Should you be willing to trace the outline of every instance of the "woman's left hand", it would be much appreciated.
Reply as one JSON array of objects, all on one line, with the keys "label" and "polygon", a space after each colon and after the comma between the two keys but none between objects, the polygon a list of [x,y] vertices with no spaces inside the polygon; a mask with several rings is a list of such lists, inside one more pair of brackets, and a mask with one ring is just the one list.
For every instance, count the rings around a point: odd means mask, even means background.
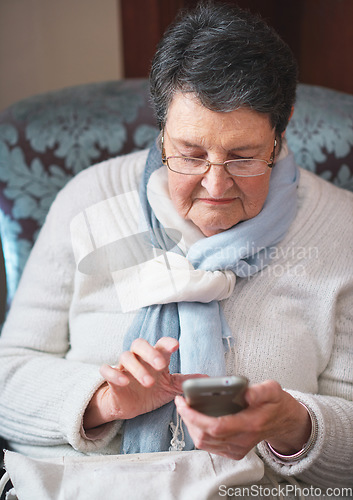
[{"label": "woman's left hand", "polygon": [[196,447],[203,450],[237,460],[243,458],[255,445],[264,440],[268,441],[274,449],[283,454],[291,454],[300,450],[308,439],[311,431],[311,422],[310,417],[305,407],[289,394],[283,390],[276,381],[266,381],[260,384],[254,385],[248,388],[245,395],[248,407],[237,414],[218,417],[211,417],[203,414],[189,407],[184,399],[180,395],[175,398],[177,409],[187,427]]}]

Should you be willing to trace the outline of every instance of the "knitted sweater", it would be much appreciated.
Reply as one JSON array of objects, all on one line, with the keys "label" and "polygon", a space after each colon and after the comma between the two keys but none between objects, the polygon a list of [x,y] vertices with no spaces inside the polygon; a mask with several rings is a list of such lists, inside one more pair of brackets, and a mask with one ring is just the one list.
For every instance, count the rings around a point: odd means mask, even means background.
[{"label": "knitted sweater", "polygon": [[[87,275],[78,270],[76,263],[80,249],[73,249],[71,229],[76,231],[89,215],[91,207],[96,207],[95,214],[105,215],[107,227],[136,231],[138,208],[132,200],[109,214],[106,202],[120,194],[136,192],[147,155],[146,151],[113,159],[85,170],[73,179],[57,196],[28,261],[0,339],[0,418],[1,432],[15,450],[38,458],[71,454],[115,454],[119,451],[121,421],[99,427],[87,437],[82,430],[82,416],[92,396],[102,382],[98,369],[102,363],[116,364],[122,349],[123,338],[136,313],[122,313],[114,281],[109,273]],[[302,169],[298,191],[299,206],[297,215],[285,238],[273,251],[271,265],[249,279],[238,279],[233,294],[221,303],[234,338],[233,348],[226,354],[227,373],[247,376],[252,384],[274,378],[295,397],[313,410],[318,420],[319,434],[315,445],[306,457],[295,463],[284,463],[274,457],[261,442],[257,449],[267,464],[277,473],[296,477],[310,484],[321,486],[351,486],[353,482],[353,364],[351,360],[353,329],[353,234],[350,230],[353,211],[353,194],[336,187]],[[94,235],[98,247],[100,234]],[[110,231],[101,238],[109,239]]]}]

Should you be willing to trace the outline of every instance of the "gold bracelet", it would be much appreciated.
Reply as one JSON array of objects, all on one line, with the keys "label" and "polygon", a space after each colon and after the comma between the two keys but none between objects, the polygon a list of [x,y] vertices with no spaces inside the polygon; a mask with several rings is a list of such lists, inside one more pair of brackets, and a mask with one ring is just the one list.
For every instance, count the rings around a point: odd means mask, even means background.
[{"label": "gold bracelet", "polygon": [[314,445],[316,441],[318,433],[318,424],[316,416],[313,411],[300,401],[297,401],[305,408],[309,414],[311,421],[311,433],[308,441],[304,444],[302,449],[294,454],[290,455],[284,455],[276,451],[270,444],[271,443],[265,442],[270,451],[278,458],[285,462],[293,461],[297,461],[307,455]]}]

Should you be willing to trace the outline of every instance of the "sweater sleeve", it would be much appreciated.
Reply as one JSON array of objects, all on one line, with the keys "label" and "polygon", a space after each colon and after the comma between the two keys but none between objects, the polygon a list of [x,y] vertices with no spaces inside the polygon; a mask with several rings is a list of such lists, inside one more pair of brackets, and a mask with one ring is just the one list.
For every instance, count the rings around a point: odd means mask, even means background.
[{"label": "sweater sleeve", "polygon": [[353,331],[353,283],[349,283],[342,291],[337,302],[335,332],[329,363],[319,378],[319,387],[318,394],[312,395],[289,390],[290,394],[310,408],[315,414],[318,424],[318,435],[314,446],[309,452],[307,456],[296,462],[284,462],[274,456],[263,441],[258,446],[259,452],[270,467],[283,476],[295,476],[299,479],[322,488],[333,487],[353,487],[353,366],[352,359]]},{"label": "sweater sleeve", "polygon": [[83,453],[98,451],[109,443],[116,435],[121,424],[117,422],[106,424],[96,439],[87,439],[81,431],[83,414],[92,396],[103,381],[97,365],[68,360],[66,356],[70,348],[69,316],[74,286],[75,265],[70,236],[70,220],[81,208],[85,190],[85,176],[73,180],[60,192],[52,206],[27,263],[11,308],[0,338],[0,418],[1,434],[12,443],[19,443],[31,446],[50,446],[66,444]]}]

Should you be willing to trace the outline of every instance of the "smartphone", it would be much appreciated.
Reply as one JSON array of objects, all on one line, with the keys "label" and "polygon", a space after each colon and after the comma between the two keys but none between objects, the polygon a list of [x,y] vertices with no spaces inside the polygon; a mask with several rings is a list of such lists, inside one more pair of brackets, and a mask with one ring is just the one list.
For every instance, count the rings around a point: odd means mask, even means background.
[{"label": "smartphone", "polygon": [[248,381],[245,377],[237,376],[232,376],[228,377],[213,377],[189,379],[183,382],[183,390],[185,398],[189,406],[198,411],[207,415],[215,417],[237,413],[247,406],[244,396],[244,394],[248,386]]}]

